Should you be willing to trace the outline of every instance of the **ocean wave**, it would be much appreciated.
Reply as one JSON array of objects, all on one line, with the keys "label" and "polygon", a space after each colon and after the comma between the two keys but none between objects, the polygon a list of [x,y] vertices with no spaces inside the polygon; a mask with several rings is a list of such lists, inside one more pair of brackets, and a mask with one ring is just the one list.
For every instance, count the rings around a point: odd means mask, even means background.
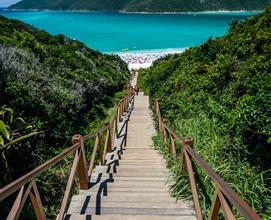
[{"label": "ocean wave", "polygon": [[138,55],[143,54],[141,55],[152,54],[171,53],[180,53],[186,50],[188,48],[167,48],[163,49],[155,49],[143,50],[139,50],[123,51],[117,51],[105,52],[108,54],[114,54],[123,56],[124,55]]}]

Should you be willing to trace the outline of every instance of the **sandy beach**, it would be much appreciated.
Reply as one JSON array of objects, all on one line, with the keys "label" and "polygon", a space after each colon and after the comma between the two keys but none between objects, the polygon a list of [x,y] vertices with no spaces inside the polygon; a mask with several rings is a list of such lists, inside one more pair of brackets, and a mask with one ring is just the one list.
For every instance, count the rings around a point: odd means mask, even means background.
[{"label": "sandy beach", "polygon": [[120,56],[122,60],[123,60],[127,63],[130,70],[133,69],[147,68],[151,66],[154,61],[169,54],[178,54],[182,53],[185,49],[183,48],[179,48],[181,49],[169,49],[159,50],[139,51],[124,52],[116,53],[116,54]]}]

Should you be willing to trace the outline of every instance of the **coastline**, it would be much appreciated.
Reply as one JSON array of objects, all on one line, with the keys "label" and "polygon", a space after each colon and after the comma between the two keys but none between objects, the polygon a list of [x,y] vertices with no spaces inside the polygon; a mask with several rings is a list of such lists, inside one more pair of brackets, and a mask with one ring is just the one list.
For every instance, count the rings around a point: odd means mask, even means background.
[{"label": "coastline", "polygon": [[135,12],[123,11],[119,11],[119,13],[126,14],[138,14],[161,15],[167,15],[190,14],[188,15],[193,14],[191,15],[196,14],[225,14],[230,13],[234,14],[245,13],[260,13],[264,11],[262,10],[227,10],[216,10],[212,11],[196,11],[178,12]]},{"label": "coastline", "polygon": [[130,70],[135,69],[137,70],[141,68],[146,68],[150,67],[153,63],[155,60],[159,59],[168,55],[176,54],[180,54],[184,52],[184,51],[189,48],[170,48],[166,49],[154,49],[137,51],[119,52],[108,52],[105,54],[111,54],[120,56],[120,57],[123,61],[127,63],[128,67]]},{"label": "coastline", "polygon": [[42,9],[16,9],[2,8],[3,11],[18,12],[73,12],[92,13],[111,13],[126,14],[130,14],[149,15],[180,15],[185,14],[192,15],[196,14],[200,15],[209,14],[225,14],[230,13],[234,14],[245,13],[260,13],[264,11],[262,10],[220,10],[200,11],[194,11],[174,12],[160,12],[134,11],[136,12],[129,11],[125,11],[121,10],[117,11],[105,10],[62,10]]},{"label": "coastline", "polygon": [[[154,61],[167,55],[172,54],[179,54],[185,51],[187,48],[179,48],[157,49],[138,50],[137,51],[135,47],[133,50],[121,51],[99,51],[106,54],[114,54],[120,56],[122,60],[126,62],[130,70],[131,69],[147,68],[152,65]],[[241,16],[243,12],[244,13],[256,13],[260,11],[222,11],[224,10],[217,11],[213,11],[191,12],[165,12],[161,13],[153,12],[134,12],[112,11],[99,11],[77,10],[49,10],[43,9],[45,10],[31,9],[27,10],[15,9],[4,9],[4,11],[9,12],[50,12],[61,13],[65,12],[70,13],[91,13],[95,14],[104,13],[127,14],[140,14],[153,15],[151,14],[162,15],[166,14],[170,15],[179,14],[183,14],[191,16],[195,16],[195,14],[203,15],[206,14],[212,14],[219,15],[219,14],[223,15],[227,13],[232,13],[232,14],[236,13]],[[184,45],[186,47],[189,45]]]}]

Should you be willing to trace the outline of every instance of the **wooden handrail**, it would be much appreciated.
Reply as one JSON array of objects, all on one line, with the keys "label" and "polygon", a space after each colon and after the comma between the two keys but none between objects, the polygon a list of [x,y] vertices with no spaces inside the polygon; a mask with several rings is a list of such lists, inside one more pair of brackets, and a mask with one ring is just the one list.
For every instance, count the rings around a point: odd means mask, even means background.
[{"label": "wooden handrail", "polygon": [[183,171],[184,167],[187,170],[191,188],[192,192],[193,202],[196,214],[197,220],[203,220],[202,211],[200,205],[199,197],[197,192],[196,183],[194,175],[192,160],[197,163],[202,170],[206,173],[211,180],[215,183],[216,189],[209,215],[209,220],[217,219],[220,208],[223,210],[223,213],[226,219],[235,219],[231,206],[237,209],[240,214],[244,217],[249,220],[261,220],[260,216],[233,190],[199,155],[192,147],[193,143],[193,139],[190,137],[183,137],[179,135],[165,123],[167,122],[162,118],[160,110],[160,105],[158,100],[155,100],[154,111],[156,115],[158,128],[159,131],[162,135],[164,144],[167,145],[169,140],[171,148],[169,153],[174,157],[176,156],[176,146],[175,141],[181,142],[182,148],[182,162],[181,167]]},{"label": "wooden handrail", "polygon": [[138,85],[135,86],[135,89],[129,82],[129,91],[131,89],[136,93],[134,94],[138,95],[139,89]]},{"label": "wooden handrail", "polygon": [[[8,216],[8,219],[18,219],[27,198],[29,196],[37,218],[39,220],[44,220],[46,219],[36,183],[35,180],[38,176],[67,157],[74,154],[74,158],[73,163],[62,202],[59,214],[57,218],[59,220],[63,220],[75,178],[77,172],[78,174],[80,189],[88,189],[88,185],[89,179],[95,166],[95,161],[99,146],[101,146],[101,137],[104,132],[106,132],[106,137],[102,152],[100,154],[101,162],[104,163],[106,154],[111,150],[114,137],[118,137],[118,123],[124,113],[128,111],[129,106],[133,101],[136,92],[133,87],[129,86],[128,89],[127,96],[120,100],[117,105],[112,121],[104,126],[104,127],[94,132],[84,136],[74,135],[72,139],[72,146],[64,150],[59,154],[53,158],[47,161],[31,171],[4,187],[0,189],[0,201],[1,201],[19,190],[17,197],[12,207]],[[84,142],[96,136],[96,139],[89,166],[89,169],[87,166],[86,156],[84,146]]]},{"label": "wooden handrail", "polygon": [[86,135],[82,138],[84,138],[84,141],[86,141],[90,139],[91,138],[95,137],[97,133],[98,134],[99,132],[99,134],[105,131],[106,129],[106,127],[103,128],[96,131]]},{"label": "wooden handrail", "polygon": [[208,175],[215,183],[216,185],[223,194],[231,203],[235,208],[237,208],[241,215],[247,219],[255,220],[256,219],[260,219],[259,215],[242,199],[213,169],[202,159],[201,158],[197,152],[189,146],[185,146],[185,150],[200,166]]},{"label": "wooden handrail", "polygon": [[163,125],[168,132],[170,134],[176,139],[182,143],[183,145],[185,141],[185,138],[177,134],[170,128],[164,123]]},{"label": "wooden handrail", "polygon": [[6,197],[12,194],[23,186],[30,182],[34,179],[36,178],[45,171],[59,162],[76,151],[80,146],[81,145],[77,144],[73,146],[64,150],[63,152],[34,169],[28,173],[24,175],[18,179],[12,182],[4,187],[0,189],[0,201],[4,200]]}]

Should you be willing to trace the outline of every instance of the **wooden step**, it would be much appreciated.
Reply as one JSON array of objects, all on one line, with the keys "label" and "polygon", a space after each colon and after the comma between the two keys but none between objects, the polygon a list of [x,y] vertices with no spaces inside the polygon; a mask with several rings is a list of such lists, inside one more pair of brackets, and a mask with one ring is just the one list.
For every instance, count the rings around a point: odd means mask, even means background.
[{"label": "wooden step", "polygon": [[137,150],[134,152],[128,150],[124,150],[122,151],[123,155],[121,155],[126,157],[129,156],[145,156],[145,157],[147,156],[150,157],[148,156],[152,157],[154,156],[162,158],[160,154],[159,153],[152,150],[148,151],[141,151]]},{"label": "wooden step", "polygon": [[137,165],[135,164],[143,165],[147,164],[148,165],[160,165],[165,166],[165,161],[164,163],[161,159],[160,161],[158,160],[154,161],[146,160],[134,160],[131,159],[127,160],[107,160],[107,164],[115,162],[119,164],[119,166],[123,165],[124,164],[133,164]]},{"label": "wooden step", "polygon": [[108,214],[112,214],[133,215],[160,215],[165,216],[169,215],[176,216],[183,216],[181,215],[188,216],[193,216],[194,214],[192,210],[191,209],[171,208],[157,208],[159,209],[151,208],[117,208],[101,207],[95,208],[89,207],[85,207],[83,210],[76,207],[70,207],[68,211],[68,214],[78,213],[82,213],[83,212],[86,214],[90,215],[101,214],[101,215]]},{"label": "wooden step", "polygon": [[[107,195],[111,192],[118,192],[116,193],[125,192],[137,192],[142,193],[142,192],[146,193],[148,192],[155,193],[159,194],[157,193],[163,192],[168,193],[168,191],[163,189],[166,187],[154,188],[148,187],[150,188],[142,187],[125,187],[119,188],[112,186],[114,185],[110,185],[105,189],[107,190],[104,190],[106,196],[107,193]],[[102,188],[92,188],[91,192],[89,193],[97,193]]]},{"label": "wooden step", "polygon": [[138,148],[140,149],[145,147],[147,149],[152,149],[151,144],[151,142],[141,143],[137,145],[136,146],[137,141],[133,140],[134,141],[129,140],[131,141],[127,142],[127,148],[132,149],[138,149]]},{"label": "wooden step", "polygon": [[143,173],[157,173],[168,174],[168,172],[165,168],[154,166],[147,166],[141,165],[137,166],[123,165],[124,166],[108,167],[107,166],[101,167],[97,167],[94,169],[94,173],[109,173],[116,174],[126,172]]},{"label": "wooden step", "polygon": [[150,163],[158,162],[161,163],[162,159],[160,158],[143,158],[137,157],[139,158],[132,157],[128,158],[126,157],[122,157],[120,162],[131,161],[137,161],[143,163],[147,162]]},{"label": "wooden step", "polygon": [[90,193],[91,194],[93,192],[97,193],[99,190],[104,189],[108,192],[157,192],[155,193],[164,192],[168,192],[167,188],[163,186],[159,187],[150,187],[152,186],[146,187],[139,186],[135,187],[125,186],[127,187],[121,187],[121,188],[113,184],[108,183],[106,187],[103,187],[99,185],[96,185],[92,187],[88,190],[82,190],[81,189],[80,194]]},{"label": "wooden step", "polygon": [[158,181],[158,180],[154,182],[155,181],[146,180],[148,181],[142,180],[144,181],[140,180],[136,181],[136,182],[132,180],[133,181],[125,180],[118,180],[117,178],[113,180],[115,181],[113,182],[104,182],[104,184],[106,183],[110,184],[114,184],[114,186],[127,188],[128,187],[136,187],[151,187],[155,188],[166,187],[167,183],[166,185],[165,181]]},{"label": "wooden step", "polygon": [[[71,202],[66,219],[73,219],[128,220],[175,220],[179,219],[188,220],[195,220],[195,212],[190,203],[182,200],[178,201],[171,197],[168,187],[171,181],[169,172],[166,168],[166,163],[162,156],[153,148],[152,137],[155,132],[148,101],[148,97],[146,97],[142,96],[136,96],[134,109],[128,122],[127,145],[122,147],[123,137],[114,140],[114,150],[106,155],[106,165],[102,166],[97,166],[94,170],[90,180],[90,189],[86,190],[81,190],[79,194],[73,196]],[[128,115],[123,117],[123,121],[128,119]],[[127,130],[122,129],[122,135]],[[119,129],[124,124],[119,124]]]},{"label": "wooden step", "polygon": [[126,160],[130,159],[137,160],[160,160],[161,162],[162,158],[160,155],[154,155],[156,154],[150,155],[146,155],[134,154],[126,153],[126,151],[123,155],[115,154],[117,153],[113,154],[110,154],[106,156],[106,160],[107,158],[112,160],[113,159],[121,159]]},{"label": "wooden step", "polygon": [[[156,209],[163,209],[168,208],[183,209],[181,208],[191,209],[186,204],[180,205],[182,204],[172,203],[157,203],[159,202],[153,203],[142,203],[128,202],[124,202],[120,203],[113,201],[114,202],[108,201],[110,202],[105,201],[102,199],[99,203],[102,207],[111,208],[147,208],[145,207]],[[80,210],[80,207],[86,206],[90,208],[94,208],[97,206],[97,202],[95,201],[91,201],[87,202],[83,200],[73,200],[71,204],[73,205],[71,205],[74,209]],[[73,211],[69,210],[70,213]]]},{"label": "wooden step", "polygon": [[[142,197],[130,196],[129,195],[125,196],[119,196],[113,197],[109,195],[107,196],[103,196],[102,191],[101,193],[98,197],[97,196],[91,197],[92,201],[96,202],[97,200],[97,198],[103,202],[107,202],[124,203],[149,203],[147,204],[156,203],[167,203],[167,204],[171,203],[175,204],[175,199],[174,199],[170,197]],[[124,194],[127,192],[123,192]],[[100,198],[98,198],[99,197],[99,196],[102,198]]]},{"label": "wooden step", "polygon": [[119,215],[121,214],[109,215],[106,214],[102,215],[92,215],[94,216],[86,215],[73,214],[71,215],[67,215],[65,218],[65,220],[194,220],[196,219],[195,216],[189,216],[191,215],[184,216],[186,215],[178,216],[169,216],[163,215],[165,216],[157,215]]},{"label": "wooden step", "polygon": [[124,167],[129,169],[130,168],[134,168],[135,166],[139,169],[147,169],[151,170],[151,169],[160,171],[164,170],[167,171],[167,170],[164,165],[155,163],[156,164],[147,163],[149,164],[145,163],[147,164],[140,163],[136,165],[135,165],[128,163],[121,163],[121,161],[118,161],[120,162],[118,163],[122,165],[117,165],[112,164],[105,167],[109,168],[104,170],[110,170],[115,169],[117,170]]},{"label": "wooden step", "polygon": [[[160,193],[154,192],[113,192],[107,195],[109,196],[105,197],[113,200],[117,200],[122,197],[123,198],[132,198],[141,200],[141,198],[145,198],[145,197],[150,198],[156,198],[169,199],[169,201],[171,201],[175,203],[176,201],[175,199],[171,197],[170,193],[166,191],[161,191]],[[74,196],[73,197],[72,199],[77,201],[80,200],[85,200],[85,197],[91,196],[92,198],[95,194],[95,193],[90,191],[90,192],[85,191],[84,193],[78,194]],[[145,202],[144,199],[143,200],[143,202]]]},{"label": "wooden step", "polygon": [[160,172],[154,173],[156,172],[132,172],[134,171],[128,172],[129,171],[125,172],[119,171],[118,172],[113,174],[114,179],[117,180],[118,177],[164,177],[165,179],[169,177],[169,174],[167,174]]}]

